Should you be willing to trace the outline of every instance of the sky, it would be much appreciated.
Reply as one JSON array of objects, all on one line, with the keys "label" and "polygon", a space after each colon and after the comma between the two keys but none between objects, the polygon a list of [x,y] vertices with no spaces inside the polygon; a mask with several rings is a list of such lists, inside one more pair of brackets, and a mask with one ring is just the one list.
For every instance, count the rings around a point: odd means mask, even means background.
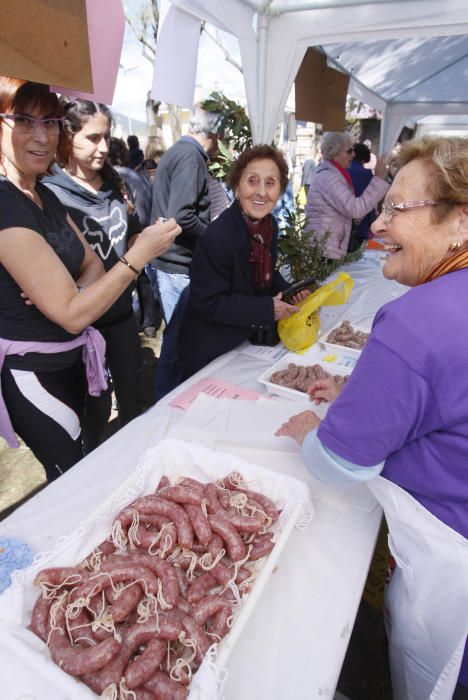
[{"label": "sky", "polygon": [[[131,29],[126,22],[125,34],[119,73],[112,107],[114,111],[119,112],[131,118],[146,122],[145,104],[147,92],[151,89],[153,68],[149,61],[142,55],[142,48]],[[245,90],[242,76],[239,70],[226,61],[221,50],[204,31],[201,36],[197,70],[197,84],[207,96],[211,90],[217,89],[222,91],[230,98],[245,104]],[[224,32],[219,32],[224,44],[232,57],[240,63],[240,57],[238,43],[236,38]],[[123,4],[125,9],[136,6],[135,0],[124,0]],[[211,32],[215,32],[213,28],[207,25]],[[145,0],[140,0],[141,5]]]}]

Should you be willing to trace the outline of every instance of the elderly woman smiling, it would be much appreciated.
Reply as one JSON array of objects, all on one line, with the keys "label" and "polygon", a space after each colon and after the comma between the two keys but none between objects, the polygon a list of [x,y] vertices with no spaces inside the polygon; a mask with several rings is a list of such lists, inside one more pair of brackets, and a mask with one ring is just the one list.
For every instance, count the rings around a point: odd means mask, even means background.
[{"label": "elderly woman smiling", "polygon": [[359,220],[372,210],[384,196],[389,186],[384,179],[386,175],[385,155],[380,157],[375,168],[375,174],[360,197],[356,196],[348,169],[353,159],[354,151],[350,134],[337,132],[325,132],[321,142],[321,149],[323,160],[315,171],[308,191],[306,208],[307,228],[313,230],[315,238],[320,239],[328,232],[325,254],[329,259],[338,259],[347,254],[353,219]]},{"label": "elderly woman smiling", "polygon": [[[288,181],[288,167],[283,155],[274,147],[265,144],[252,147],[242,153],[232,167],[227,180],[237,199],[208,228],[197,244],[193,257],[188,295],[177,308],[172,323],[177,324],[179,367],[173,372],[168,368],[166,375],[173,374],[163,387],[165,392],[193,374],[218,356],[233,349],[242,342],[259,333],[279,319],[286,318],[298,310],[295,305],[310,292],[303,291],[284,302],[281,294],[289,285],[276,268],[278,226],[272,212]],[[157,377],[157,399],[161,398],[163,394]]]},{"label": "elderly woman smiling", "polygon": [[409,142],[403,146],[399,158],[401,167],[392,183],[380,216],[373,225],[374,232],[384,239],[389,255],[383,269],[384,275],[412,288],[400,298],[385,305],[377,313],[369,339],[348,383],[339,395],[331,382],[317,383],[309,391],[316,402],[336,398],[322,423],[312,410],[293,416],[276,434],[291,436],[303,445],[303,457],[308,468],[321,480],[342,484],[365,481],[383,507],[389,527],[389,545],[398,566],[387,590],[387,606],[390,612],[390,657],[394,697],[400,700],[426,700],[438,682],[438,698],[451,699],[459,671],[459,684],[468,685],[468,653],[462,659],[468,628],[468,330],[466,302],[468,291],[468,139],[443,138]]}]

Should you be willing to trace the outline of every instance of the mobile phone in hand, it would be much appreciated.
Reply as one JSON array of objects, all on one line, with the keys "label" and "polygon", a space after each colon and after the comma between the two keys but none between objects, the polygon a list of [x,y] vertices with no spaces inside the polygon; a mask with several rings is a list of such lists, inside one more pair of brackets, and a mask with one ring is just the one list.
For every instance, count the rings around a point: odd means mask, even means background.
[{"label": "mobile phone in hand", "polygon": [[282,292],[282,299],[286,301],[302,290],[306,289],[311,286],[315,282],[315,278],[309,277],[292,285],[288,288]]}]

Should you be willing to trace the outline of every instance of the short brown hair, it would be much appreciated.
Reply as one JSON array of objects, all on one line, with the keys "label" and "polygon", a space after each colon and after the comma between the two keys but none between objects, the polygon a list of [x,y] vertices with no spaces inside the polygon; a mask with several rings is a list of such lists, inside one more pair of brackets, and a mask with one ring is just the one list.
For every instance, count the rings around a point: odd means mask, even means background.
[{"label": "short brown hair", "polygon": [[443,206],[434,207],[433,212],[434,221],[438,223],[445,219],[456,206],[468,204],[468,137],[432,137],[428,136],[421,139],[406,141],[397,155],[398,164],[401,167],[415,160],[419,160],[427,166],[429,174],[427,187],[431,197],[437,201],[446,202]]},{"label": "short brown hair", "polygon": [[245,169],[253,160],[266,159],[270,159],[277,165],[280,175],[280,181],[281,193],[285,192],[289,179],[288,177],[289,171],[288,165],[282,153],[276,147],[266,144],[262,144],[251,147],[245,150],[232,165],[227,177],[227,183],[233,192],[238,187],[240,180]]},{"label": "short brown hair", "polygon": [[57,117],[62,117],[62,109],[57,95],[49,90],[49,86],[43,84],[5,76],[0,76],[0,113],[24,113],[27,108],[33,108],[38,107],[44,116]]}]

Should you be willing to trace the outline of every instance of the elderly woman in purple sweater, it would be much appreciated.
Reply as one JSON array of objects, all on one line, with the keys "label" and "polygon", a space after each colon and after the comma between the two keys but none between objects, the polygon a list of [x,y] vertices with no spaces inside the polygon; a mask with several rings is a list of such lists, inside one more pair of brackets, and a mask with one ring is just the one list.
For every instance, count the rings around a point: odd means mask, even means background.
[{"label": "elderly woman in purple sweater", "polygon": [[359,220],[376,207],[387,191],[389,185],[384,179],[386,175],[386,156],[380,156],[375,169],[375,175],[361,195],[356,196],[348,169],[353,159],[353,142],[349,134],[337,132],[325,132],[321,142],[321,149],[323,160],[314,172],[308,192],[306,205],[307,229],[314,231],[314,238],[321,239],[327,232],[329,236],[326,242],[325,256],[330,259],[339,259],[347,254],[353,219]]},{"label": "elderly woman in purple sweater", "polygon": [[[389,528],[389,546],[397,565],[386,594],[386,606],[390,614],[389,647],[394,697],[399,700],[451,699],[458,679],[459,686],[468,686],[468,654],[465,647],[468,630],[468,329],[467,317],[468,279],[468,139],[440,138],[405,143],[399,155],[401,167],[390,187],[381,214],[371,227],[385,242],[388,256],[383,269],[384,275],[412,288],[402,297],[383,306],[375,317],[372,332],[350,379],[340,394],[331,380],[311,386],[310,394],[317,402],[336,398],[322,422],[312,410],[294,416],[276,432],[299,441],[307,467],[318,479],[339,485],[365,481],[383,507]],[[466,697],[467,687],[455,691],[454,697]]]}]

